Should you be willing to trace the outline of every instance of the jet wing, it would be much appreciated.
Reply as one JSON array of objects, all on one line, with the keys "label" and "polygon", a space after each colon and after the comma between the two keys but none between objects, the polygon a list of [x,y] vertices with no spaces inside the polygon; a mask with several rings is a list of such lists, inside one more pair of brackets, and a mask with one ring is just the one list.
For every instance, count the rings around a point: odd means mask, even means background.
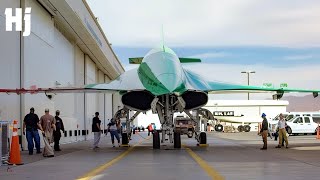
[{"label": "jet wing", "polygon": [[137,72],[137,68],[133,69],[125,72],[118,77],[114,80],[109,83],[96,84],[92,84],[86,85],[83,87],[67,87],[45,88],[37,88],[23,89],[25,88],[19,89],[1,89],[0,87],[0,93],[5,93],[9,94],[13,93],[20,94],[31,93],[29,94],[44,93],[84,93],[82,92],[91,93],[89,92],[96,93],[104,93],[108,92],[112,93],[121,91],[140,90],[145,90],[144,86],[142,84],[139,79]]},{"label": "jet wing", "polygon": [[185,69],[184,71],[185,71],[187,79],[187,89],[205,91],[209,93],[216,94],[238,93],[244,93],[249,92],[256,93],[275,92],[280,93],[291,92],[312,93],[314,97],[317,97],[320,90],[297,89],[293,88],[273,88],[265,87],[253,86],[239,85],[235,84],[216,81],[208,81],[203,78],[197,74]]},{"label": "jet wing", "polygon": [[122,74],[117,78],[109,83],[97,84],[90,84],[84,87],[88,90],[107,91],[107,90],[114,91],[122,91],[141,90],[145,90],[145,88],[141,82],[138,75],[137,68],[130,70],[125,72]]}]

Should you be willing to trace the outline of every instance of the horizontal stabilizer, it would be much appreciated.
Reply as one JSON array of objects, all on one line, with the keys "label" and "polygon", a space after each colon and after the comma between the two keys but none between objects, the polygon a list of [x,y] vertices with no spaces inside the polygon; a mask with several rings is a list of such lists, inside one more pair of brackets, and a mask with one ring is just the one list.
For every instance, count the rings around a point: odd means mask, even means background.
[{"label": "horizontal stabilizer", "polygon": [[133,58],[129,58],[129,63],[132,64],[141,64],[141,63],[143,59],[143,57],[137,57]]},{"label": "horizontal stabilizer", "polygon": [[[194,63],[201,62],[201,59],[195,58],[179,58],[181,64],[182,63]],[[143,57],[136,57],[134,58],[129,58],[129,63],[132,64],[141,64],[143,59]]]},{"label": "horizontal stabilizer", "polygon": [[183,63],[194,63],[201,62],[201,59],[195,58],[181,58],[179,57],[180,62]]}]

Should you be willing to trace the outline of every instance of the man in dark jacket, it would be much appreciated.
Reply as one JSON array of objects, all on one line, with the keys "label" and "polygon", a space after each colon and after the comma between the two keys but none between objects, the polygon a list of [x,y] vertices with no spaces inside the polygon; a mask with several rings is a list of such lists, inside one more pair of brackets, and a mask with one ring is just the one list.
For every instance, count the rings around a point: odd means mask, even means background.
[{"label": "man in dark jacket", "polygon": [[[28,144],[29,155],[32,155],[33,153],[34,145],[33,140],[34,140],[37,152],[37,154],[41,153],[40,148],[40,137],[38,131],[38,127],[43,133],[43,130],[39,122],[39,118],[37,114],[34,113],[34,107],[30,108],[30,113],[25,116],[23,123],[23,134],[25,134],[26,134],[26,136]],[[26,129],[26,133],[25,133],[25,129]]]},{"label": "man in dark jacket", "polygon": [[54,150],[57,151],[61,151],[59,144],[60,139],[61,137],[61,133],[60,131],[64,132],[65,131],[62,119],[59,117],[60,113],[59,109],[58,111],[57,109],[55,119],[55,124],[56,128],[53,132],[54,140]]},{"label": "man in dark jacket", "polygon": [[264,113],[263,112],[261,117],[263,118],[262,125],[260,132],[262,136],[263,142],[264,144],[262,148],[259,149],[263,150],[266,150],[267,148],[267,144],[268,128],[268,122],[266,118],[266,114]]}]

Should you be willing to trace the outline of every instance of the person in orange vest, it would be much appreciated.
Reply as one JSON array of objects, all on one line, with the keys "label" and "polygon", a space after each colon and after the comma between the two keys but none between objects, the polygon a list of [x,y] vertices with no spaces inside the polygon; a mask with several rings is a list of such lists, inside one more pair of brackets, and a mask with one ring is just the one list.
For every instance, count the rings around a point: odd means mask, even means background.
[{"label": "person in orange vest", "polygon": [[149,124],[147,128],[148,128],[148,136],[150,136],[150,132],[153,132],[153,128],[152,124]]}]

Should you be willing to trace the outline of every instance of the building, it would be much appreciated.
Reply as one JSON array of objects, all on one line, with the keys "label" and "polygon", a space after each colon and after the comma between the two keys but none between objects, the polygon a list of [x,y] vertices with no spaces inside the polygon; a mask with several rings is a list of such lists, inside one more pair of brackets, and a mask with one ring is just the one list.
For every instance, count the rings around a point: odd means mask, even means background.
[{"label": "building", "polygon": [[[71,86],[80,87],[85,84],[109,82],[125,71],[114,52],[86,1],[74,0],[1,0],[0,3],[0,77],[0,88],[60,87]],[[30,108],[34,107],[36,113],[40,116],[44,114],[44,109],[49,108],[53,116],[56,110],[60,110],[62,118],[64,122],[66,131],[61,141],[63,143],[94,138],[91,132],[91,125],[93,116],[96,111],[100,111],[100,117],[103,127],[112,116],[122,105],[118,94],[99,94],[69,93],[67,94],[55,94],[51,101],[43,94],[28,94],[14,95],[0,94],[0,120],[8,120],[19,119],[19,127],[21,127],[24,116],[28,113]],[[31,7],[31,35],[24,37],[21,32],[6,32],[5,8],[22,8],[23,10],[27,7]]]}]

